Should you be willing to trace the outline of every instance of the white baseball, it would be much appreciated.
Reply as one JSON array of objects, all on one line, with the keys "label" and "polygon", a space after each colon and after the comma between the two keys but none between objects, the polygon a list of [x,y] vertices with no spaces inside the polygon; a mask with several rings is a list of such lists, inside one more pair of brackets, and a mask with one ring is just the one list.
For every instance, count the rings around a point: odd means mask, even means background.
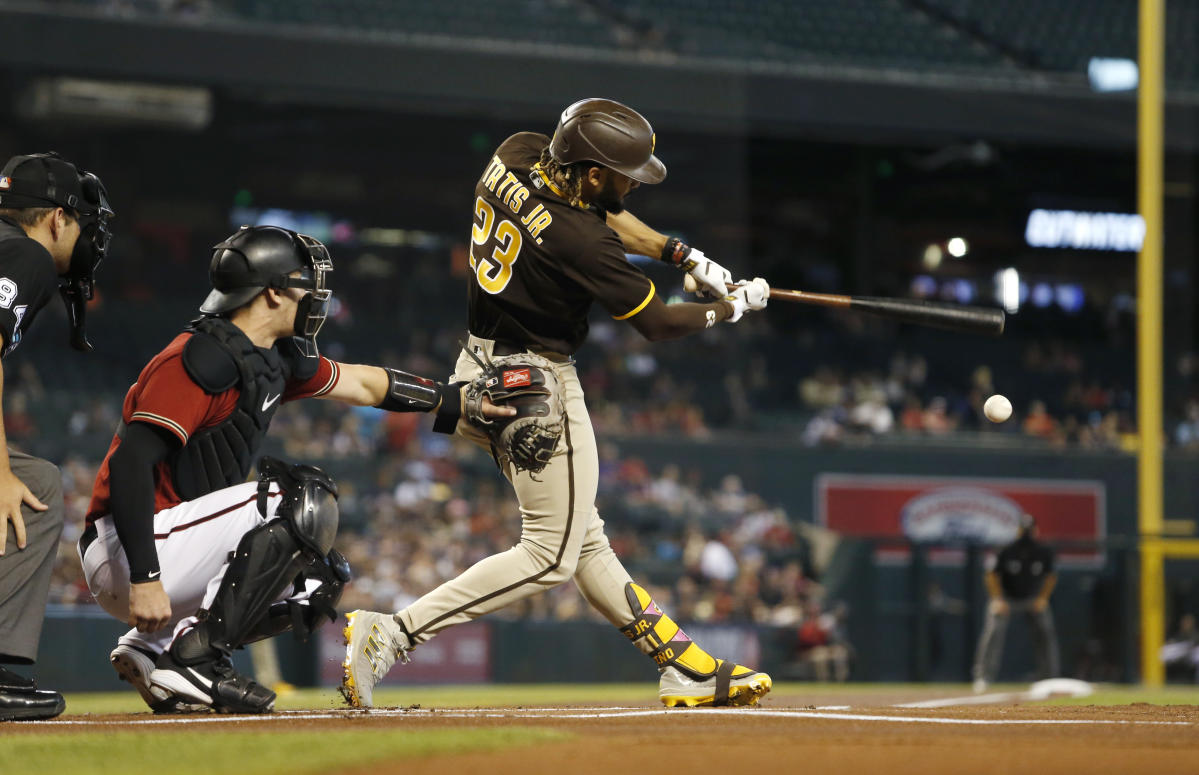
[{"label": "white baseball", "polygon": [[696,292],[698,286],[697,282],[693,276],[689,274],[685,275],[683,283],[685,292],[690,293]]},{"label": "white baseball", "polygon": [[1004,395],[996,394],[989,397],[984,404],[983,411],[986,417],[991,421],[995,423],[1000,423],[1005,421],[1012,415],[1012,406],[1010,401]]}]

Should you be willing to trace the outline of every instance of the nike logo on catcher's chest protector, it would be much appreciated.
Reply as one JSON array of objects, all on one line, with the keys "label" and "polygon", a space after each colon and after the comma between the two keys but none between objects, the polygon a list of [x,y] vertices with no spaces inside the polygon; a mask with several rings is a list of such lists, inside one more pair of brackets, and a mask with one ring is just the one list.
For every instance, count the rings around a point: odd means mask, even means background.
[{"label": "nike logo on catcher's chest protector", "polygon": [[262,405],[262,411],[267,411],[281,396],[281,394],[278,394],[273,397],[269,396],[265,399]]}]

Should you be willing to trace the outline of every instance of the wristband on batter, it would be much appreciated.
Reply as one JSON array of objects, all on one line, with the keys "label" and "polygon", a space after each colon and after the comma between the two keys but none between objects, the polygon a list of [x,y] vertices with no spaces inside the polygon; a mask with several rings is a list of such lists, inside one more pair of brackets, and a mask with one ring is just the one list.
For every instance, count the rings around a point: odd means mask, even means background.
[{"label": "wristband on batter", "polygon": [[667,241],[660,255],[660,260],[664,262],[678,267],[684,270],[689,270],[694,264],[687,259],[692,250],[691,247],[684,243],[679,238],[671,237]]}]

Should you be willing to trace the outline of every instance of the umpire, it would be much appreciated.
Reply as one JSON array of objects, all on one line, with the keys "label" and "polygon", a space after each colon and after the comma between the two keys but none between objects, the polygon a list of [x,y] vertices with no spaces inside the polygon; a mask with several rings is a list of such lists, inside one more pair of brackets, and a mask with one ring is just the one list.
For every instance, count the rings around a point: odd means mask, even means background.
[{"label": "umpire", "polygon": [[1021,612],[1026,615],[1032,629],[1040,679],[1059,675],[1058,648],[1049,600],[1058,579],[1054,567],[1055,555],[1052,548],[1036,540],[1037,532],[1035,519],[1028,513],[1021,517],[1019,538],[999,551],[992,569],[987,571],[985,581],[990,599],[984,628],[977,647],[973,669],[974,691],[981,694],[996,676],[1001,660],[1006,630],[1012,613]]},{"label": "umpire", "polygon": [[[87,173],[53,153],[12,157],[0,172],[0,357],[5,357],[17,347],[38,313],[54,295],[56,286],[66,303],[71,323],[71,345],[80,350],[90,350],[83,328],[85,304],[91,298],[94,270],[106,252],[109,239],[108,220],[112,215],[103,185],[95,175]],[[3,664],[33,664],[37,655],[51,575],[65,516],[60,473],[54,464],[8,448],[2,420],[0,423],[0,721],[51,718],[64,711],[65,701],[60,693],[37,689],[33,681],[5,668]],[[0,360],[0,398],[3,392],[3,366]]]}]

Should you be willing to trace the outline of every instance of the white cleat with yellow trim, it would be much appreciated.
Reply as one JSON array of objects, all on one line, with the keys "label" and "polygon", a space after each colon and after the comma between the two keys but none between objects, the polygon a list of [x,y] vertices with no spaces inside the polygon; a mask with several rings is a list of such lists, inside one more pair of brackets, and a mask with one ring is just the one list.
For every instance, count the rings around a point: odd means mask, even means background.
[{"label": "white cleat with yellow trim", "polygon": [[688,637],[672,619],[661,611],[646,591],[634,582],[628,582],[625,588],[626,596],[635,617],[634,621],[620,629],[640,649],[654,660],[661,672],[659,698],[668,707],[746,706],[754,704],[772,688],[770,675],[721,659],[716,659]]},{"label": "white cleat with yellow trim", "polygon": [[348,704],[353,707],[373,707],[373,688],[383,678],[398,659],[406,664],[410,659],[407,652],[412,649],[408,637],[392,615],[360,610],[347,613],[347,623],[343,630],[346,647],[346,655],[343,664],[343,679],[339,689]]},{"label": "white cleat with yellow trim", "polygon": [[[718,666],[716,675],[709,678],[698,680],[691,678],[672,665],[661,672],[659,698],[666,707],[701,707],[753,705],[772,688],[770,675],[722,660],[717,660]],[[727,670],[730,674],[722,680],[721,673]]]}]

